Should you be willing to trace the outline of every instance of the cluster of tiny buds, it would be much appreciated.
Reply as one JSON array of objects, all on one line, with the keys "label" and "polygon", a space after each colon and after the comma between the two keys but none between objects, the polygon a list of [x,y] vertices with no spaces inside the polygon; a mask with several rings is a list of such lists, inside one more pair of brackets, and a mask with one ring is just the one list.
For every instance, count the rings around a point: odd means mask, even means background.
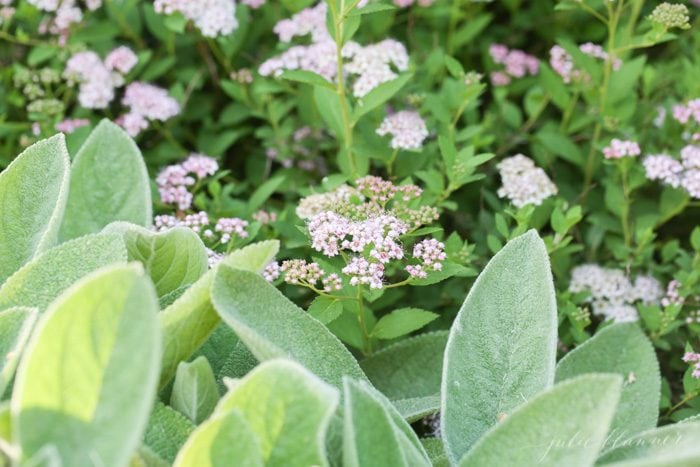
[{"label": "cluster of tiny buds", "polygon": [[162,202],[166,204],[175,205],[178,210],[184,211],[191,207],[193,196],[188,187],[194,185],[196,181],[194,177],[189,174],[193,174],[200,180],[215,173],[219,167],[215,159],[205,155],[196,153],[192,153],[186,160],[181,163],[168,166],[163,169],[156,178],[156,182]]},{"label": "cluster of tiny buds", "polygon": [[603,154],[606,159],[618,159],[629,156],[632,157],[640,155],[641,151],[639,144],[633,141],[614,138],[611,141],[609,145],[603,149]]},{"label": "cluster of tiny buds", "polygon": [[[214,231],[220,234],[220,238],[219,240],[221,244],[226,244],[234,237],[244,238],[248,237],[248,233],[246,229],[249,225],[247,221],[239,218],[219,218],[215,226]],[[205,236],[209,237],[213,237],[213,233],[210,231],[205,232]]]},{"label": "cluster of tiny buds", "polygon": [[374,176],[368,175],[355,181],[356,188],[364,195],[368,197],[371,201],[384,205],[390,201],[397,199],[406,202],[420,197],[422,193],[422,189],[415,185],[410,184],[404,185],[396,185],[390,181]]},{"label": "cluster of tiny buds", "polygon": [[379,136],[392,135],[390,145],[392,149],[411,150],[417,150],[421,148],[429,133],[425,122],[416,111],[411,111],[405,110],[387,116],[376,131]]},{"label": "cluster of tiny buds", "polygon": [[267,225],[276,222],[277,218],[277,214],[275,212],[269,211],[260,210],[252,215],[252,219],[257,222],[263,225]]},{"label": "cluster of tiny buds", "polygon": [[241,84],[249,84],[253,82],[253,74],[249,69],[245,68],[240,68],[242,69],[232,71],[230,74],[230,79]]},{"label": "cluster of tiny buds", "polygon": [[665,307],[672,306],[678,306],[683,305],[685,299],[680,295],[680,291],[681,285],[680,281],[674,279],[668,283],[665,295],[661,300],[661,305]]},{"label": "cluster of tiny buds", "polygon": [[682,29],[686,29],[690,28],[689,19],[689,11],[686,5],[680,4],[673,4],[666,2],[660,3],[662,4],[657,5],[648,18],[652,21],[663,26],[668,29],[677,28]]},{"label": "cluster of tiny buds", "polygon": [[273,282],[280,277],[280,264],[276,261],[272,261],[267,264],[263,270],[262,275],[265,280],[269,282]]},{"label": "cluster of tiny buds", "polygon": [[694,368],[692,373],[692,377],[696,378],[700,378],[700,353],[692,352],[686,352],[682,358],[685,363],[693,364]]},{"label": "cluster of tiny buds", "polygon": [[55,125],[56,130],[64,133],[69,134],[82,127],[87,126],[91,123],[88,119],[81,119],[65,119]]},{"label": "cluster of tiny buds", "polygon": [[521,50],[510,49],[506,46],[502,44],[492,44],[489,48],[489,53],[493,61],[497,64],[503,65],[504,69],[500,71],[491,72],[491,81],[494,86],[504,86],[510,83],[512,78],[521,78],[527,75],[536,75],[539,70],[539,60],[535,57],[526,53]]},{"label": "cluster of tiny buds", "polygon": [[317,263],[313,262],[310,263],[301,259],[292,259],[283,261],[279,269],[280,271],[284,273],[284,281],[289,284],[309,286],[314,286],[320,280],[321,280],[325,273]]},{"label": "cluster of tiny buds", "polygon": [[692,311],[690,313],[689,311],[688,315],[685,320],[686,324],[700,323],[700,309]]}]

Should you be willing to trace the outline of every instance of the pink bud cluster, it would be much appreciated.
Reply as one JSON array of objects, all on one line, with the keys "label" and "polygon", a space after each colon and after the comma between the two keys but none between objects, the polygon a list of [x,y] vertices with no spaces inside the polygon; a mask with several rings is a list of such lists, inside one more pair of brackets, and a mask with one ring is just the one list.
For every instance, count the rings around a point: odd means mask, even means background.
[{"label": "pink bud cluster", "polygon": [[79,128],[89,125],[90,121],[87,119],[66,119],[58,123],[57,123],[55,127],[57,131],[69,134],[73,132]]},{"label": "pink bud cluster", "polygon": [[680,291],[681,285],[680,281],[674,279],[669,282],[667,286],[666,292],[664,296],[661,300],[661,305],[665,307],[670,306],[678,306],[683,305],[685,299],[680,295]]},{"label": "pink bud cluster", "polygon": [[418,150],[422,148],[423,143],[429,134],[425,122],[416,111],[408,111],[404,110],[387,116],[376,131],[379,136],[392,135],[390,145],[393,149],[410,150]]},{"label": "pink bud cluster", "polygon": [[238,27],[238,21],[235,16],[236,6],[234,0],[155,0],[154,7],[157,13],[169,15],[178,12],[182,14],[185,18],[193,22],[205,37],[213,37],[229,35]]},{"label": "pink bud cluster", "polygon": [[509,84],[512,78],[521,78],[527,75],[536,75],[539,70],[539,60],[535,57],[517,49],[510,49],[506,46],[502,44],[492,44],[489,49],[489,53],[492,59],[496,64],[503,65],[504,69],[501,71],[491,72],[491,83],[497,86],[501,86]]},{"label": "pink bud cluster", "polygon": [[[180,164],[176,164],[165,167],[156,178],[156,182],[162,202],[165,204],[175,205],[179,210],[184,211],[191,207],[193,196],[187,187],[194,185],[197,179],[200,180],[215,173],[219,167],[215,159],[202,154],[192,153],[187,159]],[[191,175],[195,175],[196,179]]]},{"label": "pink bud cluster", "polygon": [[248,233],[246,229],[250,223],[240,218],[221,218],[217,220],[214,230],[220,234],[220,238],[219,240],[221,244],[226,244],[234,237],[244,238],[248,237]]},{"label": "pink bud cluster", "polygon": [[608,146],[603,149],[603,154],[606,159],[619,159],[625,157],[633,157],[641,154],[641,150],[638,143],[628,140],[622,140],[615,138],[610,141]]},{"label": "pink bud cluster", "polygon": [[[589,56],[600,59],[606,62],[609,60],[609,55],[600,45],[590,42],[582,44],[578,47],[583,53]],[[618,58],[615,58],[612,63],[612,70],[619,70],[622,65],[622,60]]]},{"label": "pink bud cluster", "polygon": [[122,100],[122,104],[129,107],[129,111],[117,119],[117,123],[121,125],[131,136],[136,136],[142,131],[148,128],[148,121],[165,121],[174,116],[180,113],[180,105],[175,99],[171,97],[165,89],[147,83],[139,82],[135,82],[126,87],[124,96]]},{"label": "pink bud cluster", "polygon": [[185,215],[179,218],[171,215],[159,215],[155,217],[154,222],[155,231],[165,231],[175,227],[185,227],[190,229],[196,233],[204,233],[210,222],[207,212],[199,212]]},{"label": "pink bud cluster", "polygon": [[269,211],[260,210],[252,215],[253,220],[263,225],[267,225],[276,222],[277,218],[277,214],[275,212]]},{"label": "pink bud cluster", "polygon": [[354,286],[363,285],[369,285],[370,288],[379,289],[383,288],[384,272],[384,264],[370,261],[363,257],[353,257],[347,265],[341,271],[350,277],[350,285]]},{"label": "pink bud cluster", "polygon": [[692,119],[695,123],[700,124],[700,99],[693,99],[684,104],[678,104],[673,106],[672,111],[673,118],[681,124],[686,124]]},{"label": "pink bud cluster", "polygon": [[[588,82],[590,78],[586,72],[575,67],[573,58],[562,46],[556,45],[550,49],[550,64],[553,70],[562,77],[563,82],[567,84],[573,82]],[[588,42],[579,46],[579,50],[583,53],[592,57],[608,62],[610,58],[609,54],[600,46],[596,44]],[[621,67],[622,63],[621,59],[615,58],[612,63],[612,69],[617,70]]]},{"label": "pink bud cluster", "polygon": [[132,50],[122,45],[110,52],[104,62],[100,58],[95,52],[89,51],[78,52],[68,60],[63,75],[70,83],[75,82],[79,83],[79,92],[78,99],[81,106],[90,109],[102,109],[107,107],[114,98],[116,88],[122,86],[124,82],[124,77],[138,61]]},{"label": "pink bud cluster", "polygon": [[417,5],[421,7],[428,7],[432,5],[436,0],[393,0],[394,5],[399,8],[407,8],[411,6],[415,3]]},{"label": "pink bud cluster", "polygon": [[700,379],[700,353],[692,352],[686,352],[682,358],[684,362],[694,364],[694,368],[692,373],[692,377]]},{"label": "pink bud cluster", "polygon": [[355,184],[357,189],[372,202],[376,202],[384,206],[390,201],[399,200],[405,202],[418,198],[422,195],[423,191],[419,186],[411,184],[401,185],[396,185],[390,181],[374,176],[369,175],[356,180]]},{"label": "pink bud cluster", "polygon": [[[49,19],[42,22],[39,29],[42,34],[46,33],[59,35],[59,41],[62,45],[66,43],[71,26],[81,21],[83,17],[83,11],[76,0],[28,0],[28,3],[45,12],[53,13],[54,16]],[[98,9],[102,4],[102,0],[84,0],[85,6],[90,11]],[[8,1],[0,4],[5,5],[12,4]]]},{"label": "pink bud cluster", "polygon": [[413,253],[413,257],[421,262],[419,264],[411,265],[407,265],[405,269],[411,277],[418,278],[426,278],[429,271],[440,271],[443,267],[443,262],[446,258],[445,247],[443,243],[431,238],[421,241],[414,245]]},{"label": "pink bud cluster", "polygon": [[651,180],[659,180],[662,184],[677,188],[681,187],[686,190],[690,196],[696,199],[700,199],[700,146],[692,145],[687,145],[681,151],[681,161],[664,154],[647,156],[643,162],[647,178]]},{"label": "pink bud cluster", "polygon": [[263,270],[262,275],[265,280],[269,282],[272,282],[276,280],[280,277],[280,264],[276,261],[272,261],[267,264]]},{"label": "pink bud cluster", "polygon": [[252,9],[258,9],[263,6],[266,2],[266,0],[241,0],[241,4],[243,4],[251,8]]},{"label": "pink bud cluster", "polygon": [[307,261],[299,259],[285,260],[280,267],[280,271],[285,273],[284,281],[290,284],[309,285],[314,286],[322,278],[325,273],[316,262],[307,263]]}]

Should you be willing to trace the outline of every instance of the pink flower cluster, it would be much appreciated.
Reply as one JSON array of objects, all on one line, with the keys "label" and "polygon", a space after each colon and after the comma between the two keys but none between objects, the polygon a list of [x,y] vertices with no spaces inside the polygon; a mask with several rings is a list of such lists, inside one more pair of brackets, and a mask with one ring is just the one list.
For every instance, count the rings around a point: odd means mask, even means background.
[{"label": "pink flower cluster", "polygon": [[[40,10],[55,14],[51,18],[42,22],[39,29],[42,34],[47,33],[59,35],[60,44],[65,44],[68,37],[70,27],[74,24],[79,23],[83,17],[83,11],[78,4],[77,0],[28,0],[28,3]],[[92,11],[98,9],[102,4],[102,0],[85,0],[84,2],[87,9]],[[0,4],[8,6],[11,2],[6,1]]]},{"label": "pink flower cluster", "polygon": [[412,6],[414,3],[421,7],[428,7],[432,5],[436,0],[393,0],[394,5],[400,8],[406,8]]},{"label": "pink flower cluster", "polygon": [[260,210],[252,215],[253,220],[263,225],[267,225],[276,222],[277,218],[277,214],[275,212],[269,211]]},{"label": "pink flower cluster", "polygon": [[686,352],[682,358],[684,362],[694,364],[694,369],[691,375],[695,378],[700,378],[700,353],[692,352]]},{"label": "pink flower cluster", "polygon": [[126,89],[121,103],[130,108],[128,112],[117,119],[117,123],[121,125],[131,136],[136,136],[142,131],[148,128],[148,121],[165,121],[180,113],[180,105],[174,98],[170,97],[165,89],[147,83],[139,82],[133,82]]},{"label": "pink flower cluster", "polygon": [[95,52],[90,51],[78,52],[69,59],[63,74],[70,83],[75,82],[79,83],[79,92],[78,99],[81,106],[90,109],[105,109],[114,98],[116,88],[122,86],[124,82],[124,77],[138,61],[132,49],[122,46],[113,50],[103,62]]},{"label": "pink flower cluster", "polygon": [[610,144],[602,150],[606,159],[619,159],[625,157],[633,157],[641,154],[641,150],[637,142],[626,140],[621,140],[616,138],[611,140]]},{"label": "pink flower cluster", "polygon": [[700,124],[700,99],[693,99],[684,104],[680,104],[674,105],[672,110],[673,118],[681,124],[685,124],[689,122],[691,118],[696,122],[694,123]]},{"label": "pink flower cluster", "polygon": [[432,238],[421,241],[414,245],[413,253],[413,257],[421,262],[421,264],[406,266],[406,270],[411,277],[420,278],[427,278],[427,271],[438,271],[443,269],[443,261],[446,259],[445,246],[442,242]]},{"label": "pink flower cluster", "polygon": [[390,145],[393,149],[410,150],[417,150],[422,148],[423,143],[429,134],[425,122],[416,111],[409,111],[405,110],[387,116],[376,131],[379,136],[392,135]]},{"label": "pink flower cluster", "polygon": [[69,134],[73,132],[79,128],[89,125],[90,121],[87,119],[66,119],[56,124],[56,130],[64,133]]},{"label": "pink flower cluster", "polygon": [[[575,67],[573,58],[562,46],[556,45],[550,49],[550,64],[553,70],[562,77],[563,82],[568,84],[572,82],[587,82],[590,78],[586,72]],[[579,46],[579,50],[583,53],[592,57],[600,59],[606,62],[610,60],[609,54],[600,46],[596,44],[588,42]],[[615,58],[612,63],[612,69],[617,70],[621,67],[622,63],[621,59]]]},{"label": "pink flower cluster", "polygon": [[366,196],[372,201],[380,204],[383,206],[390,201],[396,200],[398,194],[398,199],[404,202],[407,202],[413,199],[419,198],[424,191],[416,185],[411,184],[401,185],[396,185],[390,181],[374,176],[369,175],[356,180],[355,184],[357,189],[361,193]]},{"label": "pink flower cluster", "polygon": [[214,230],[220,234],[220,238],[219,240],[221,244],[226,244],[231,240],[232,236],[243,238],[249,237],[248,236],[247,228],[249,224],[247,221],[239,218],[221,218],[217,220]]},{"label": "pink flower cluster", "polygon": [[234,0],[155,0],[154,7],[157,13],[169,15],[178,12],[182,14],[185,18],[193,22],[205,37],[215,37],[231,34],[238,26],[238,21],[235,16],[236,6]]},{"label": "pink flower cluster", "polygon": [[265,280],[269,282],[272,282],[278,279],[280,275],[280,264],[276,261],[272,261],[267,264],[263,270],[262,275]]},{"label": "pink flower cluster", "polygon": [[251,8],[252,9],[258,9],[263,6],[266,2],[266,0],[241,0],[241,4],[243,4]]},{"label": "pink flower cluster", "polygon": [[[586,43],[582,44],[578,47],[583,53],[592,57],[600,59],[606,62],[609,60],[609,54],[599,45],[595,44],[591,42]],[[615,58],[612,63],[612,70],[618,70],[622,65],[622,60],[618,58]]]},{"label": "pink flower cluster", "polygon": [[197,180],[189,174],[194,174],[200,180],[215,173],[219,167],[215,159],[201,154],[193,153],[182,163],[171,165],[164,168],[156,178],[156,182],[162,202],[165,204],[175,205],[179,210],[184,211],[191,207],[193,196],[187,187],[194,185]]},{"label": "pink flower cluster", "polygon": [[662,184],[677,188],[681,187],[686,190],[691,197],[700,199],[700,146],[692,145],[687,145],[681,151],[681,161],[664,154],[647,156],[643,162],[647,178],[651,180],[659,180]]},{"label": "pink flower cluster", "polygon": [[503,71],[496,71],[491,73],[491,80],[493,85],[498,86],[503,86],[509,84],[512,78],[521,78],[529,74],[536,75],[539,70],[539,59],[520,50],[513,49],[513,50],[502,44],[492,44],[489,49],[490,56],[495,63],[504,66]]}]

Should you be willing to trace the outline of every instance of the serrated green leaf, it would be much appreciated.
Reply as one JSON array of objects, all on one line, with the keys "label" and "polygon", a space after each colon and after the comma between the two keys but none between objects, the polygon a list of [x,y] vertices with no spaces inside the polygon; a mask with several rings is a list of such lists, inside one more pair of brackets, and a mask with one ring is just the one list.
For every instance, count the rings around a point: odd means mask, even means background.
[{"label": "serrated green leaf", "polygon": [[[160,313],[159,317],[164,338],[164,348],[160,384],[161,388],[167,384],[174,375],[179,362],[188,360],[194,353],[206,340],[220,322],[220,318],[212,306],[210,295],[210,291],[216,268],[209,271],[196,282],[179,298],[175,302]],[[273,259],[279,248],[279,241],[266,241],[253,244],[233,252],[218,264],[223,265],[259,272]]]},{"label": "serrated green leaf", "polygon": [[10,275],[37,255],[52,247],[56,242],[68,195],[69,173],[69,159],[63,135],[59,134],[51,138],[37,142],[21,153],[0,175],[0,245],[0,283],[4,282]]},{"label": "serrated green leaf", "polygon": [[257,274],[222,265],[218,268],[212,289],[212,302],[223,321],[230,326],[258,360],[263,361],[275,358],[284,357],[297,361],[325,381],[337,387],[341,387],[343,375],[364,379],[364,374],[354,358],[338,339],[324,326],[290,301],[274,287]]},{"label": "serrated green leaf", "polygon": [[319,74],[305,70],[285,70],[280,76],[281,78],[314,86],[321,86],[333,90],[335,93],[335,88],[332,83],[331,83]]},{"label": "serrated green leaf", "polygon": [[214,414],[224,414],[234,410],[239,411],[260,443],[263,458],[266,466],[295,466],[326,465],[325,436],[332,417],[338,404],[339,393],[336,389],[322,381],[302,366],[292,361],[279,359],[262,363],[244,378],[226,395],[222,399]]},{"label": "serrated green leaf", "polygon": [[150,227],[152,222],[152,207],[150,185],[147,170],[140,151],[132,139],[117,125],[103,119],[93,131],[75,156],[71,169],[70,186],[66,211],[60,231],[61,240],[65,240],[100,231],[109,224],[116,221],[125,221],[145,227]]},{"label": "serrated green leaf", "polygon": [[141,262],[154,284],[159,297],[163,297],[175,291],[184,286],[194,283],[208,270],[208,259],[206,248],[197,234],[190,229],[182,227],[176,227],[163,232],[154,232],[136,225],[123,222],[116,222],[106,227],[102,232],[118,234],[122,237],[128,254],[128,260]]},{"label": "serrated green leaf", "polygon": [[150,416],[144,438],[144,444],[157,455],[170,464],[175,460],[178,452],[195,428],[194,424],[179,412],[166,405],[161,402],[157,402]]},{"label": "serrated green leaf", "polygon": [[613,438],[607,447],[612,449],[599,458],[597,465],[611,466],[658,467],[691,467],[700,465],[700,423],[696,422],[681,423],[647,431],[632,437]]},{"label": "serrated green leaf", "polygon": [[28,339],[38,314],[37,310],[33,308],[21,307],[13,307],[0,312],[0,395],[4,393],[7,386],[12,379],[21,354]]},{"label": "serrated green leaf", "polygon": [[205,357],[199,357],[191,362],[181,362],[178,366],[171,394],[170,405],[183,414],[196,424],[200,424],[212,413],[220,398],[215,377],[212,369]]},{"label": "serrated green leaf", "polygon": [[661,382],[658,362],[652,345],[636,323],[621,323],[606,327],[565,356],[556,366],[556,382],[562,381],[582,374],[600,372],[620,374],[625,381],[619,405],[612,424],[612,432],[624,433],[628,436],[655,427],[657,423]]},{"label": "serrated green leaf", "polygon": [[402,308],[393,311],[378,320],[371,332],[371,336],[380,339],[392,339],[400,337],[422,328],[429,323],[436,319],[439,315],[428,311],[416,308]]},{"label": "serrated green leaf", "polygon": [[343,311],[343,305],[341,300],[323,296],[318,296],[311,304],[308,309],[308,314],[322,323],[327,324],[333,321],[341,315]]},{"label": "serrated green leaf", "polygon": [[602,448],[618,401],[623,378],[616,375],[598,374],[589,374],[565,381],[542,393],[523,405],[484,435],[459,463],[460,467],[499,465],[530,466],[528,465],[580,467],[591,466]]},{"label": "serrated green leaf", "polygon": [[114,263],[125,262],[127,258],[125,246],[119,236],[98,234],[81,237],[52,248],[28,263],[10,277],[0,288],[0,309],[16,306],[32,306],[43,312],[56,297],[79,279],[91,272]]},{"label": "serrated green leaf", "polygon": [[452,326],[445,353],[442,383],[442,427],[446,450],[453,462],[459,460],[479,438],[503,416],[553,384],[557,337],[557,312],[553,281],[545,245],[535,231],[530,231],[512,240],[492,258],[475,282]]},{"label": "serrated green leaf", "polygon": [[21,361],[11,404],[14,438],[28,459],[49,444],[55,446],[64,465],[90,465],[96,462],[106,465],[125,465],[139,446],[156,393],[161,345],[157,319],[158,305],[153,286],[138,265],[108,267],[85,277],[54,301],[41,319]]},{"label": "serrated green leaf", "polygon": [[358,104],[355,109],[352,120],[356,122],[365,114],[379,107],[390,99],[409,82],[413,76],[412,73],[404,73],[393,80],[380,84],[359,100]]},{"label": "serrated green leaf", "polygon": [[343,382],[344,418],[343,453],[343,466],[354,467],[374,465],[379,466],[431,466],[430,462],[424,449],[415,433],[386,398],[364,381],[355,381],[346,377]]}]

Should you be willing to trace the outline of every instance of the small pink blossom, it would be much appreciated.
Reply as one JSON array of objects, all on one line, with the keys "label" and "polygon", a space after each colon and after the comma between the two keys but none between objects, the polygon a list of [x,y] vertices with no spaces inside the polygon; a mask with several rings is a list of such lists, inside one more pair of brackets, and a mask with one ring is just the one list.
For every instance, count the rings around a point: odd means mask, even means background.
[{"label": "small pink blossom", "polygon": [[628,156],[637,156],[641,154],[641,150],[637,142],[626,140],[621,140],[616,138],[611,140],[610,144],[602,150],[606,159],[619,159]]}]

